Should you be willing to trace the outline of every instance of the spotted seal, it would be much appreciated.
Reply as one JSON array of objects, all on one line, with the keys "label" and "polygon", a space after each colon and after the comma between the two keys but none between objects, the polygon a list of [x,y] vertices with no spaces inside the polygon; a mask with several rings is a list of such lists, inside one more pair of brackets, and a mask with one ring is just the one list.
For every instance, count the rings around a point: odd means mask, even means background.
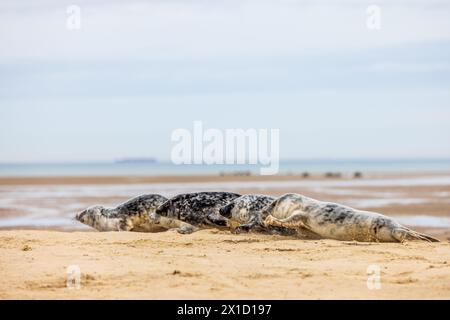
[{"label": "spotted seal", "polygon": [[248,194],[235,199],[219,209],[219,213],[226,218],[241,224],[236,231],[247,231],[256,226],[262,226],[261,215],[261,210],[267,206],[275,200],[275,198],[270,196],[254,194]]},{"label": "spotted seal", "polygon": [[312,237],[306,230],[296,230],[289,228],[273,226],[269,226],[264,224],[265,215],[263,215],[263,209],[272,203],[276,198],[271,196],[256,194],[248,194],[235,199],[225,206],[219,209],[219,213],[231,221],[241,224],[233,230],[234,233],[249,232],[253,230],[262,233],[276,234],[290,236],[296,236],[304,238],[318,238],[315,236]]},{"label": "spotted seal", "polygon": [[102,206],[93,206],[77,214],[75,218],[77,220],[100,231],[124,231],[147,232],[159,232],[167,230],[149,220],[149,215],[168,199],[158,194],[146,194],[131,199],[115,208],[106,208]]},{"label": "spotted seal", "polygon": [[221,227],[228,226],[228,219],[220,215],[219,209],[227,204],[231,201],[241,196],[239,194],[227,192],[199,192],[195,193],[180,194],[168,200],[156,209],[155,213],[151,215],[151,220],[156,223],[168,229],[176,229],[179,233],[186,234],[196,231],[199,227],[212,226]]},{"label": "spotted seal", "polygon": [[403,242],[407,240],[419,240],[431,242],[438,242],[440,241],[430,236],[413,231],[403,226],[391,218],[378,213],[358,210],[350,207],[334,203],[320,201],[297,194],[287,194],[272,202],[270,205],[263,209],[263,213],[266,217],[264,221],[264,225],[293,228],[306,229],[324,238],[348,241],[375,242]]}]

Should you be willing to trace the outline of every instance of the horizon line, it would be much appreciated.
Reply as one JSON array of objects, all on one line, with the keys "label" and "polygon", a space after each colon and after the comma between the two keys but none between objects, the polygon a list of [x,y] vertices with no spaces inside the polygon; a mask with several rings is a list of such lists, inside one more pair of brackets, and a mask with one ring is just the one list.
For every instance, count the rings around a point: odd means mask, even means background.
[{"label": "horizon line", "polygon": [[[122,159],[104,160],[79,160],[71,161],[73,160],[37,161],[0,161],[0,165],[66,165],[111,164],[115,164],[119,165],[124,164],[142,164],[157,165],[164,164],[175,165],[171,160],[159,160],[156,158],[120,158]],[[450,157],[406,157],[384,158],[372,158],[368,157],[360,158],[290,158],[280,159],[280,163],[299,162],[370,162],[374,161],[379,162],[401,162],[424,161],[450,161]],[[230,165],[243,166],[247,166],[252,164],[232,164]],[[207,164],[191,164],[195,166],[201,166]],[[228,165],[226,164],[211,164],[214,165]]]}]

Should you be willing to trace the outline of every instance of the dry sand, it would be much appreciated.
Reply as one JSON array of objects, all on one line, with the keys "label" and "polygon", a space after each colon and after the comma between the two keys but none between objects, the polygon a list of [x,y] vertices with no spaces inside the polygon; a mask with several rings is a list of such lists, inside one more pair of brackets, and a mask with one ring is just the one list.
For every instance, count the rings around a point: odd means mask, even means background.
[{"label": "dry sand", "polygon": [[[450,299],[450,243],[431,244],[425,243],[390,244],[342,242],[330,240],[308,241],[276,236],[258,235],[233,235],[225,231],[207,230],[184,236],[171,231],[157,234],[129,233],[67,232],[27,230],[23,231],[0,231],[0,270],[2,274],[0,289],[0,298],[5,299],[134,299],[378,299]],[[367,286],[367,270],[370,265],[380,266],[381,274],[381,290],[369,290]],[[72,290],[66,286],[67,268],[72,265],[80,266],[81,274],[81,288]]]}]

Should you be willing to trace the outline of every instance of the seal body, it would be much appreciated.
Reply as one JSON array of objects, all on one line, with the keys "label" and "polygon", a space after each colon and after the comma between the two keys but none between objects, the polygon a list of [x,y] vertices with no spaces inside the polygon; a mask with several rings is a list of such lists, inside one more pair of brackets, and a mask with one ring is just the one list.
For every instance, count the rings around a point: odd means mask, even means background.
[{"label": "seal body", "polygon": [[429,236],[411,230],[401,225],[393,219],[378,213],[358,210],[350,207],[334,203],[320,201],[297,194],[287,194],[274,201],[262,211],[265,216],[264,224],[270,226],[279,226],[293,228],[303,228],[323,238],[350,241],[375,242],[403,242],[406,240],[420,240],[432,242],[440,241]]},{"label": "seal body", "polygon": [[[196,230],[200,227],[208,226],[223,227],[228,226],[228,219],[220,215],[219,209],[240,196],[239,194],[227,192],[201,192],[197,193],[190,193],[178,195],[168,200],[157,209],[151,218],[154,221],[169,228],[177,227],[179,233],[190,233]],[[177,224],[174,220],[182,222]]]},{"label": "seal body", "polygon": [[234,229],[234,233],[237,233],[255,231],[261,233],[275,234],[289,236],[296,236],[304,238],[312,238],[317,239],[317,235],[312,236],[305,228],[299,228],[295,229],[278,226],[264,224],[264,221],[268,214],[263,209],[270,205],[276,198],[271,196],[255,194],[248,194],[235,199],[219,210],[220,214],[231,220],[230,221],[239,223],[240,225]]},{"label": "seal body", "polygon": [[148,194],[133,198],[115,208],[106,208],[102,206],[94,206],[87,209],[76,215],[76,220],[77,220],[100,231],[124,231],[147,232],[159,232],[167,230],[154,223],[150,219],[150,215],[162,204],[168,199],[158,194]]},{"label": "seal body", "polygon": [[259,221],[261,214],[261,210],[267,206],[275,200],[275,198],[270,196],[253,194],[244,195],[233,200],[225,206],[219,209],[219,213],[223,216],[227,218],[242,224],[248,223],[252,221]]}]

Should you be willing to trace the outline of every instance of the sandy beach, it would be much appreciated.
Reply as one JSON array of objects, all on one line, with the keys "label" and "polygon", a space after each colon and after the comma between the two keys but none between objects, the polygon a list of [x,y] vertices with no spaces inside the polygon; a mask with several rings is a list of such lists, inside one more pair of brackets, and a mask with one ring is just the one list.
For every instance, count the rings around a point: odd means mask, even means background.
[{"label": "sandy beach", "polygon": [[[321,177],[302,178],[297,176],[273,177],[151,177],[130,178],[110,177],[0,178],[0,269],[3,275],[0,287],[0,299],[287,299],[450,299],[450,293],[450,207],[450,174],[440,173],[428,174],[380,174],[366,175],[361,179],[347,177],[328,179]],[[288,192],[297,192],[323,200],[334,201],[394,216],[406,225],[439,238],[443,242],[434,244],[411,242],[404,244],[390,244],[343,242],[328,240],[303,240],[287,237],[252,234],[233,235],[227,231],[209,229],[189,235],[180,235],[172,231],[152,234],[144,233],[99,233],[71,219],[77,211],[94,204],[116,205],[137,194],[156,192],[167,196],[188,191],[230,190],[242,193],[262,193],[278,195]],[[75,266],[80,272],[80,288],[67,287],[68,271]],[[380,289],[371,290],[367,283],[374,268],[380,271]]]},{"label": "sandy beach", "polygon": [[[450,299],[450,243],[368,244],[327,240],[309,241],[262,235],[232,235],[226,232],[213,230],[203,230],[191,235],[181,236],[173,232],[153,234],[39,231],[1,231],[0,236],[0,268],[3,274],[0,290],[0,298],[5,299],[240,299]],[[367,285],[369,266],[377,266],[381,272],[380,290],[370,290]],[[80,289],[67,287],[67,271],[70,266],[77,266],[81,272]]]}]

